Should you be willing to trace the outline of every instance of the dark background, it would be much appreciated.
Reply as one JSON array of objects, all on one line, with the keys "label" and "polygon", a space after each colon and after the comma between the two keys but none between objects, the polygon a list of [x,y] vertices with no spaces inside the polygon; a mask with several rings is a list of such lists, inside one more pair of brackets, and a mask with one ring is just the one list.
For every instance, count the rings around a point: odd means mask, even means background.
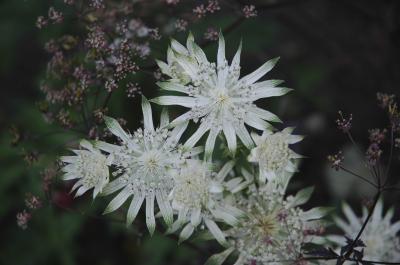
[{"label": "dark background", "polygon": [[[315,185],[315,193],[309,206],[316,205],[339,206],[342,200],[348,200],[359,212],[361,202],[368,198],[372,191],[351,176],[330,170],[326,160],[327,155],[342,149],[347,159],[346,166],[362,173],[366,171],[354,149],[344,135],[336,129],[335,121],[338,109],[354,115],[353,132],[362,149],[368,145],[368,128],[386,127],[387,119],[384,112],[377,106],[376,95],[377,91],[399,94],[400,72],[400,1],[312,0],[279,1],[271,8],[259,11],[258,17],[246,20],[226,36],[227,52],[231,59],[241,37],[243,41],[242,69],[244,73],[254,70],[266,60],[278,56],[282,57],[276,67],[267,77],[286,80],[286,85],[295,90],[289,95],[276,99],[260,101],[260,105],[276,113],[288,125],[297,127],[296,132],[307,135],[306,139],[296,146],[296,151],[306,156],[291,186],[293,190],[309,185]],[[177,246],[175,240],[163,237],[161,229],[150,239],[145,230],[137,227],[126,229],[123,222],[113,221],[114,217],[100,216],[106,202],[101,199],[93,202],[89,196],[75,200],[72,205],[78,207],[80,211],[67,211],[46,205],[35,213],[26,231],[16,225],[16,215],[24,206],[24,194],[28,192],[40,193],[40,172],[44,166],[65,152],[63,143],[72,139],[69,135],[46,137],[38,137],[34,143],[26,143],[23,148],[37,148],[46,155],[35,166],[29,166],[21,160],[22,149],[10,146],[11,137],[7,128],[14,124],[35,135],[45,134],[55,128],[45,123],[35,105],[36,101],[43,98],[38,86],[44,75],[48,58],[42,47],[47,39],[69,30],[68,25],[53,27],[46,30],[39,30],[34,26],[37,16],[46,14],[50,2],[35,0],[2,0],[0,4],[0,159],[0,264],[141,264],[202,264],[210,254],[220,249],[216,244],[198,244],[203,251],[196,250],[187,245]],[[140,106],[138,98],[127,100],[121,92],[111,99],[110,111],[127,119],[129,128],[134,129],[139,125]],[[236,18],[225,9],[191,27],[196,37],[201,38],[207,27],[223,28]],[[144,75],[140,80],[144,94],[150,98],[156,95],[157,89],[151,76]],[[157,57],[163,57],[167,48],[168,38],[163,38],[156,48]],[[399,200],[397,194],[387,194],[387,206]],[[211,44],[206,49],[211,58],[216,55],[216,44]],[[399,176],[398,157],[391,173],[395,178]],[[155,20],[166,18],[167,11],[153,15]],[[186,38],[185,34],[177,34],[176,38],[182,41]]]}]

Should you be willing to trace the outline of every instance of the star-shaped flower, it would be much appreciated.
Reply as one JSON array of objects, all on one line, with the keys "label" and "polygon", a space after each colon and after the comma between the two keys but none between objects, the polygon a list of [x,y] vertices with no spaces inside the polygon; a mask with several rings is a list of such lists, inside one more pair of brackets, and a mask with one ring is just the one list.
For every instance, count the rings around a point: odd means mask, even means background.
[{"label": "star-shaped flower", "polygon": [[129,197],[133,196],[127,215],[127,224],[131,224],[135,218],[144,201],[146,201],[146,223],[151,235],[155,229],[154,201],[156,200],[160,211],[167,225],[171,225],[173,221],[173,212],[170,204],[168,201],[168,195],[172,190],[174,186],[174,176],[178,173],[180,168],[186,161],[188,157],[202,152],[202,148],[184,149],[177,143],[187,126],[187,123],[183,123],[171,130],[167,129],[166,126],[169,122],[168,114],[164,112],[161,117],[160,128],[154,128],[151,107],[147,99],[143,96],[142,101],[142,105],[144,121],[144,129],[139,129],[132,134],[125,132],[114,118],[105,117],[106,124],[110,131],[121,140],[121,145],[115,145],[104,142],[97,142],[96,146],[105,152],[109,154],[111,164],[118,169],[112,174],[118,177],[105,187],[103,194],[107,195],[119,190],[121,190],[117,196],[110,202],[105,211],[106,214],[119,208]]},{"label": "star-shaped flower", "polygon": [[73,185],[72,191],[77,190],[75,196],[80,196],[87,191],[93,188],[93,199],[102,191],[104,187],[109,181],[109,162],[106,156],[101,153],[99,149],[95,148],[88,140],[82,140],[79,145],[85,149],[79,150],[72,150],[77,156],[64,156],[60,157],[61,161],[67,164],[61,169],[64,173],[63,178],[65,180],[80,179]]},{"label": "star-shaped flower", "polygon": [[170,81],[157,83],[163,90],[174,91],[186,94],[185,96],[161,96],[151,100],[162,105],[178,105],[191,109],[171,122],[172,127],[190,120],[196,122],[200,121],[199,129],[185,142],[185,147],[193,147],[208,130],[209,132],[205,147],[205,158],[210,159],[213,151],[216,139],[220,132],[224,133],[230,152],[235,153],[237,145],[237,135],[246,147],[251,148],[254,144],[245,125],[261,130],[268,130],[272,127],[269,121],[280,122],[279,118],[270,112],[256,106],[254,102],[259,99],[284,95],[291,89],[277,86],[284,82],[280,80],[274,80],[258,81],[272,69],[279,58],[268,61],[252,73],[240,78],[240,62],[241,44],[230,65],[225,58],[225,41],[220,33],[217,60],[217,64],[209,62],[204,52],[194,41],[193,35],[189,35],[186,48],[173,39],[171,45],[173,49],[169,49],[168,63],[158,62],[163,73],[171,77]]}]

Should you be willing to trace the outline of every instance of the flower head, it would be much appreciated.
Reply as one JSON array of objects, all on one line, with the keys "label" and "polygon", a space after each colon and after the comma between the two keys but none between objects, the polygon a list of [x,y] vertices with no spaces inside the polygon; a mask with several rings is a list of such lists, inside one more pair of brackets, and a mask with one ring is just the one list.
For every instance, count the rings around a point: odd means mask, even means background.
[{"label": "flower head", "polygon": [[[383,203],[380,199],[377,204],[371,218],[363,232],[360,239],[364,242],[365,246],[363,249],[364,255],[364,259],[369,260],[376,260],[390,262],[397,262],[400,258],[400,240],[397,234],[400,230],[400,221],[393,223],[391,221],[395,212],[391,209],[383,216]],[[340,218],[335,218],[336,225],[350,238],[354,238],[360,230],[368,214],[368,210],[363,207],[363,214],[361,218],[356,216],[352,209],[347,204],[343,204],[343,211],[348,221],[348,222]],[[340,247],[346,245],[346,240],[343,236],[335,235],[331,235],[327,238]]]},{"label": "flower head", "polygon": [[112,174],[118,177],[108,184],[102,192],[106,195],[121,190],[117,196],[110,202],[105,211],[105,213],[111,212],[119,208],[129,197],[133,196],[127,215],[127,224],[131,224],[135,218],[145,199],[146,201],[146,223],[151,235],[155,229],[154,202],[156,200],[161,213],[166,223],[171,226],[173,219],[173,214],[171,206],[167,199],[168,194],[171,192],[174,185],[174,177],[179,171],[179,169],[189,156],[200,153],[202,149],[184,149],[177,143],[187,126],[187,123],[176,127],[171,131],[164,127],[169,123],[168,114],[164,111],[161,117],[160,128],[154,128],[150,103],[143,96],[142,101],[142,105],[144,120],[144,128],[138,130],[132,134],[125,132],[114,118],[105,117],[106,124],[110,131],[121,140],[121,145],[115,145],[102,142],[97,142],[96,146],[109,154],[110,158],[110,163],[118,169]]},{"label": "flower head", "polygon": [[267,121],[280,121],[278,117],[270,112],[257,107],[254,103],[257,99],[284,95],[291,89],[277,86],[283,82],[278,80],[257,81],[273,68],[278,59],[270,60],[252,73],[240,78],[240,62],[241,44],[230,66],[225,57],[225,41],[220,33],[217,59],[217,63],[210,63],[202,50],[194,41],[193,35],[189,35],[186,48],[177,41],[172,40],[167,59],[168,64],[163,62],[157,62],[163,73],[171,77],[170,81],[157,83],[162,89],[184,93],[187,96],[162,96],[152,100],[157,103],[163,105],[180,105],[191,109],[171,122],[173,126],[189,120],[196,122],[200,121],[200,125],[197,131],[188,140],[184,145],[189,147],[194,146],[206,132],[210,130],[205,147],[206,158],[211,157],[218,134],[222,131],[227,141],[230,151],[234,153],[237,145],[236,134],[247,148],[251,148],[254,144],[244,124],[260,130],[266,130],[272,127]]},{"label": "flower head", "polygon": [[224,180],[228,174],[232,170],[234,165],[233,161],[226,163],[218,173],[214,173],[211,169],[210,165],[200,160],[190,160],[181,168],[180,172],[175,178],[175,185],[170,197],[172,201],[172,206],[178,213],[178,219],[169,231],[173,232],[184,226],[180,234],[180,243],[191,236],[194,231],[200,224],[204,224],[217,241],[223,245],[227,243],[224,234],[215,222],[220,221],[233,226],[238,224],[240,218],[244,213],[240,210],[231,206],[223,200],[223,191],[226,190],[233,193],[241,190],[242,185],[241,178],[235,178],[226,182]]},{"label": "flower head", "polygon": [[258,163],[260,171],[259,176],[261,182],[265,182],[266,179],[271,180],[277,176],[281,175],[286,172],[296,172],[296,167],[292,160],[303,157],[296,153],[289,148],[289,145],[301,141],[303,137],[298,135],[292,135],[293,128],[288,127],[281,131],[273,133],[269,131],[264,131],[262,135],[252,134],[252,137],[257,146],[251,150],[251,154],[248,158],[249,161]]},{"label": "flower head", "polygon": [[93,193],[93,199],[102,191],[104,187],[109,181],[109,162],[107,158],[99,149],[95,147],[89,142],[83,139],[80,143],[81,147],[86,148],[81,150],[72,150],[77,156],[63,156],[59,159],[66,164],[62,169],[64,173],[63,178],[64,180],[79,179],[73,186],[72,191],[77,190],[75,196],[79,196],[91,189],[94,188]]},{"label": "flower head", "polygon": [[[326,215],[327,211],[323,208],[315,208],[305,211],[298,207],[308,201],[312,192],[312,188],[308,188],[300,191],[294,196],[289,196],[285,198],[284,194],[290,178],[292,174],[286,174],[283,178],[275,179],[249,192],[248,196],[238,197],[238,205],[246,212],[247,218],[237,226],[227,231],[227,239],[230,245],[225,254],[235,251],[239,254],[236,264],[240,265],[249,264],[291,264],[294,262],[283,262],[290,260],[296,260],[302,256],[302,247],[304,243],[309,242],[317,243],[321,238],[315,233],[309,231],[317,231],[317,228],[320,224],[318,219]],[[222,258],[223,253],[214,255],[213,260],[218,256]]]}]

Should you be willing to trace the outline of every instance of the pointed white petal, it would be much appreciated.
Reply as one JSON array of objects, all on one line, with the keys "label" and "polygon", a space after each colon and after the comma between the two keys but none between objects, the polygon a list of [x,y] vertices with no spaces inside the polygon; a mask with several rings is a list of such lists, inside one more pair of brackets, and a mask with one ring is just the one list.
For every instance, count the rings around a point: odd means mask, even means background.
[{"label": "pointed white petal", "polygon": [[173,222],[173,212],[170,204],[168,200],[167,201],[167,196],[161,191],[157,191],[156,194],[157,203],[159,207],[161,213],[167,226],[171,226]]},{"label": "pointed white petal", "polygon": [[172,74],[171,74],[169,66],[166,63],[159,60],[156,60],[156,62],[162,73],[171,77]]},{"label": "pointed white petal", "polygon": [[257,115],[260,118],[268,121],[277,122],[282,122],[279,118],[279,117],[272,113],[266,110],[259,108],[255,106],[252,106],[249,111],[250,112],[253,114]]},{"label": "pointed white petal", "polygon": [[224,211],[220,208],[216,210],[213,210],[212,212],[213,216],[217,219],[221,220],[227,224],[232,225],[230,226],[235,226],[237,225],[239,220],[234,216]]},{"label": "pointed white petal", "polygon": [[335,208],[329,207],[315,207],[317,208],[313,208],[305,212],[303,212],[302,216],[303,220],[305,220],[307,221],[320,219],[325,216]]},{"label": "pointed white petal", "polygon": [[254,83],[264,76],[267,73],[273,68],[279,59],[279,57],[268,61],[256,70],[248,75],[242,78],[241,80],[245,85],[249,85]]},{"label": "pointed white petal", "polygon": [[228,148],[233,155],[236,153],[237,143],[237,141],[235,131],[231,123],[226,121],[223,121],[223,132],[225,136],[227,142]]},{"label": "pointed white petal", "polygon": [[222,182],[225,178],[231,171],[233,168],[235,164],[235,161],[232,160],[232,161],[227,162],[221,169],[218,173],[216,177],[215,178],[217,181]]},{"label": "pointed white petal", "polygon": [[290,135],[289,140],[289,144],[294,144],[303,140],[304,138],[304,136],[300,135]]},{"label": "pointed white petal", "polygon": [[76,156],[62,156],[59,158],[62,162],[67,163],[72,163],[76,162],[76,161],[78,157]]},{"label": "pointed white petal", "polygon": [[227,182],[225,184],[226,188],[230,191],[235,189],[237,186],[241,184],[243,179],[241,177],[237,177],[232,179],[231,179]]},{"label": "pointed white petal", "polygon": [[223,36],[221,32],[220,31],[219,36],[218,50],[217,55],[217,67],[220,67],[224,65],[226,59],[225,58],[225,41]]},{"label": "pointed white petal", "polygon": [[130,189],[127,188],[123,190],[108,204],[108,205],[104,211],[103,214],[106,214],[114,211],[120,207],[122,206],[122,205],[128,198],[132,194]]},{"label": "pointed white petal", "polygon": [[193,209],[190,218],[190,223],[195,227],[196,227],[200,224],[201,220],[201,210],[199,209]]},{"label": "pointed white petal", "polygon": [[154,126],[153,122],[151,105],[150,104],[146,97],[142,96],[142,108],[143,114],[144,128],[150,131],[154,131]]},{"label": "pointed white petal", "polygon": [[169,139],[176,142],[177,143],[180,139],[182,135],[186,129],[188,125],[188,121],[181,123],[174,128],[171,132],[170,137]]},{"label": "pointed white petal", "polygon": [[224,234],[213,220],[207,219],[205,219],[205,224],[208,229],[210,232],[219,243],[223,246],[227,246],[227,242],[225,238]]},{"label": "pointed white petal", "polygon": [[192,119],[192,115],[191,111],[189,111],[181,115],[176,118],[170,123],[169,127],[174,127],[180,124],[188,121]]},{"label": "pointed white petal", "polygon": [[127,217],[126,224],[127,226],[132,224],[132,223],[136,217],[143,203],[145,197],[144,193],[137,193],[132,200],[127,213]]},{"label": "pointed white petal", "polygon": [[77,190],[76,194],[75,192],[75,197],[77,197],[82,195],[87,191],[90,189],[90,188],[82,186]]},{"label": "pointed white petal", "polygon": [[200,139],[209,129],[209,127],[205,124],[207,123],[201,123],[199,127],[193,135],[185,142],[184,147],[187,148],[192,148]]},{"label": "pointed white petal", "polygon": [[283,83],[285,81],[281,80],[277,80],[271,79],[272,80],[267,80],[260,82],[254,83],[252,87],[254,88],[252,89],[266,89],[270,88],[275,87]]},{"label": "pointed white petal", "polygon": [[70,180],[79,178],[82,177],[75,174],[64,174],[62,177],[63,180]]},{"label": "pointed white petal", "polygon": [[160,127],[162,128],[168,125],[169,123],[169,115],[168,110],[165,106],[162,110],[161,116],[160,119]]},{"label": "pointed white petal", "polygon": [[378,201],[375,207],[371,217],[371,224],[373,227],[378,226],[382,219],[383,211],[383,205],[382,200],[378,200]]},{"label": "pointed white petal", "polygon": [[245,118],[245,123],[250,126],[254,128],[262,131],[266,130],[270,130],[273,128],[272,125],[265,121],[254,115],[248,114]]},{"label": "pointed white petal", "polygon": [[190,108],[198,104],[198,99],[196,98],[184,96],[161,96],[151,100],[151,102],[153,102],[160,105],[178,105]]},{"label": "pointed white petal", "polygon": [[146,194],[146,224],[150,234],[151,236],[154,233],[156,224],[155,225],[154,206],[154,202],[155,196],[154,192],[149,192],[151,193]]},{"label": "pointed white petal", "polygon": [[80,142],[80,146],[81,146],[91,151],[93,151],[93,147],[92,143],[84,139],[83,138]]},{"label": "pointed white petal", "polygon": [[185,55],[189,55],[188,51],[184,46],[174,39],[171,39],[171,46],[174,51],[181,54]]},{"label": "pointed white petal", "polygon": [[118,122],[118,121],[113,118],[105,116],[104,118],[106,125],[111,132],[112,133],[121,139],[125,142],[128,142],[130,138],[128,135],[122,128]]},{"label": "pointed white petal", "polygon": [[190,223],[188,223],[183,229],[180,234],[178,244],[180,244],[185,241],[193,234],[194,230],[194,226]]},{"label": "pointed white petal", "polygon": [[344,203],[343,202],[342,209],[343,207],[343,211],[347,219],[350,223],[353,226],[357,227],[360,223],[359,219],[357,217],[353,211],[348,204]]},{"label": "pointed white petal", "polygon": [[302,189],[298,192],[297,193],[291,201],[291,202],[288,207],[294,207],[305,204],[311,197],[313,193],[314,189],[314,187],[310,187]]},{"label": "pointed white petal", "polygon": [[185,93],[187,94],[188,92],[188,88],[185,86],[184,85],[172,82],[158,82],[156,83],[161,89],[171,91],[175,91]]},{"label": "pointed white petal", "polygon": [[206,262],[204,265],[222,265],[223,263],[233,251],[234,249],[235,248],[231,247],[220,253],[212,255]]},{"label": "pointed white petal", "polygon": [[249,149],[251,149],[254,145],[254,144],[247,130],[243,124],[242,124],[235,126],[236,132],[236,133],[244,145]]},{"label": "pointed white petal", "polygon": [[95,141],[94,143],[94,147],[95,147],[108,153],[110,153],[119,149],[120,149],[120,146],[115,145],[107,143],[108,142],[100,141]]},{"label": "pointed white petal", "polygon": [[124,175],[124,176],[119,177],[116,179],[107,184],[104,188],[102,192],[102,194],[103,196],[108,195],[118,190],[127,185],[127,181],[126,180],[127,176]]},{"label": "pointed white petal", "polygon": [[212,159],[212,155],[214,148],[217,135],[218,137],[219,131],[220,130],[215,129],[211,129],[206,142],[205,149],[205,153],[204,157],[206,161],[211,161]]},{"label": "pointed white petal", "polygon": [[255,101],[256,100],[263,98],[275,97],[284,95],[293,90],[293,89],[288,88],[284,87],[274,87],[270,88],[254,90],[253,92],[255,94],[251,96],[251,99]]}]

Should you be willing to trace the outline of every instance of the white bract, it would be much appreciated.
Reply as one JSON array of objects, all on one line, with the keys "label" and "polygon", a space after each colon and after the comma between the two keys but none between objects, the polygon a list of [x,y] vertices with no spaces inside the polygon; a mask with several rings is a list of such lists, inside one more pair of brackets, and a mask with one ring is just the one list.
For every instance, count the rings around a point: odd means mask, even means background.
[{"label": "white bract", "polygon": [[61,161],[67,164],[61,169],[64,173],[63,178],[64,180],[79,179],[74,185],[71,191],[77,190],[75,196],[79,196],[91,189],[94,188],[93,193],[93,199],[102,191],[104,186],[109,182],[109,163],[106,156],[104,155],[88,141],[82,140],[79,145],[87,150],[72,150],[77,156],[64,156],[60,157]]},{"label": "white bract", "polygon": [[147,99],[142,97],[142,105],[144,120],[144,129],[139,129],[132,134],[125,132],[121,127],[116,120],[108,117],[105,118],[106,124],[110,131],[121,140],[121,145],[115,145],[102,142],[97,142],[96,146],[109,154],[111,164],[118,169],[113,174],[118,177],[108,184],[102,194],[107,195],[119,190],[121,190],[117,196],[110,202],[105,211],[107,213],[114,211],[120,207],[129,197],[133,196],[127,215],[127,224],[131,224],[135,218],[145,199],[146,203],[146,223],[151,235],[155,228],[154,201],[156,200],[160,211],[167,225],[171,225],[173,221],[173,214],[171,206],[167,198],[174,185],[174,177],[189,156],[198,154],[202,151],[200,148],[183,150],[178,142],[188,123],[181,124],[172,130],[164,128],[169,122],[167,113],[163,113],[161,119],[161,126],[158,128],[154,128],[153,123],[151,107]]},{"label": "white bract", "polygon": [[205,226],[221,245],[226,245],[225,235],[221,230],[216,223],[220,221],[233,226],[238,224],[243,212],[236,208],[231,206],[224,199],[222,191],[237,192],[245,187],[242,183],[242,178],[234,178],[225,182],[225,179],[234,166],[233,162],[226,163],[218,173],[213,173],[209,164],[199,160],[190,160],[181,168],[180,173],[175,176],[175,184],[170,197],[172,201],[172,207],[178,212],[178,219],[173,225],[169,232],[173,232],[184,226],[180,234],[180,242],[189,238],[200,224]]},{"label": "white bract", "polygon": [[275,264],[292,264],[303,255],[302,247],[306,242],[321,243],[321,237],[319,236],[320,226],[319,220],[327,213],[327,209],[321,208],[315,208],[305,211],[298,207],[308,201],[313,190],[310,187],[299,192],[294,196],[289,196],[285,199],[285,190],[291,175],[287,174],[282,178],[273,180],[263,185],[259,188],[254,187],[247,196],[239,197],[238,203],[247,214],[247,218],[241,222],[235,227],[227,231],[230,247],[224,252],[214,255],[209,259],[214,261],[208,264],[221,264],[231,252],[235,251],[239,254],[235,265],[260,264],[264,265]]},{"label": "white bract", "polygon": [[193,35],[189,35],[186,48],[173,39],[171,43],[172,49],[169,50],[168,63],[158,62],[163,73],[173,78],[166,82],[157,83],[162,89],[187,94],[183,96],[161,96],[152,100],[152,101],[162,105],[181,105],[191,110],[173,120],[171,126],[175,126],[183,122],[189,121],[200,122],[199,128],[184,144],[188,147],[193,147],[208,130],[209,132],[205,147],[205,159],[211,158],[217,136],[222,131],[225,136],[230,152],[235,153],[237,145],[236,134],[247,148],[251,148],[254,144],[245,125],[261,130],[268,130],[272,127],[268,121],[279,122],[279,118],[270,112],[257,107],[254,103],[257,99],[285,95],[290,89],[277,86],[284,81],[278,80],[271,80],[256,82],[273,68],[278,59],[268,61],[252,73],[240,78],[240,62],[241,44],[230,66],[225,57],[225,41],[220,33],[217,60],[216,64],[208,61],[204,52],[194,41]]},{"label": "white bract", "polygon": [[271,180],[277,176],[285,173],[286,172],[296,172],[296,166],[293,162],[294,160],[303,157],[296,153],[289,148],[289,145],[301,141],[304,137],[297,135],[292,135],[291,133],[294,128],[289,127],[279,132],[264,131],[261,136],[257,134],[253,133],[251,135],[256,145],[256,147],[252,149],[248,159],[251,162],[259,163],[259,178],[261,182],[265,182],[266,179]]},{"label": "white bract", "polygon": [[[387,262],[398,262],[400,259],[400,239],[397,234],[400,230],[400,221],[393,223],[391,221],[394,215],[394,211],[392,207],[384,216],[383,214],[383,203],[380,199],[377,204],[371,218],[362,234],[360,239],[363,241],[366,246],[364,249],[364,260],[371,260]],[[355,238],[362,226],[368,214],[368,210],[364,207],[362,216],[359,218],[347,204],[343,204],[343,211],[348,222],[340,218],[335,218],[335,222],[338,227],[342,229],[346,236],[350,238]],[[331,235],[327,238],[335,243],[340,247],[346,245],[346,241],[343,236],[335,235]]]}]

